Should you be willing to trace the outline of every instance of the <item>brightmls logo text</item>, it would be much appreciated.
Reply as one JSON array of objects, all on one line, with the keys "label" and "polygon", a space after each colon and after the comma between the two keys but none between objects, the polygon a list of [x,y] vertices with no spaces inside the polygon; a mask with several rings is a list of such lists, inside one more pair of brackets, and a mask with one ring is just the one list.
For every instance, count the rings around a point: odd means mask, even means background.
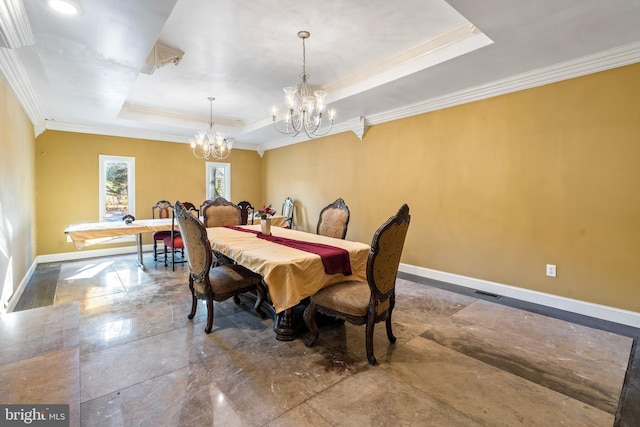
[{"label": "brightmls logo text", "polygon": [[69,427],[69,405],[65,404],[47,405],[29,405],[13,404],[11,405],[0,405],[0,425],[5,426],[23,426],[28,425],[44,427]]}]

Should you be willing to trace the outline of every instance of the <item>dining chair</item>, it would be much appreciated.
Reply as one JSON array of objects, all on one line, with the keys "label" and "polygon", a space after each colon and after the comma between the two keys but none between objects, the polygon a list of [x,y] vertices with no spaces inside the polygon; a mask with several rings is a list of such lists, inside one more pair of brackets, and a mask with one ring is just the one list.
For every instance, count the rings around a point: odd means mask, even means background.
[{"label": "dining chair", "polygon": [[317,234],[329,237],[345,239],[347,231],[350,215],[349,209],[342,198],[338,198],[332,203],[326,206],[321,210],[317,226]]},{"label": "dining chair", "polygon": [[376,365],[376,360],[373,350],[373,335],[375,323],[386,321],[386,330],[389,341],[394,344],[397,338],[393,335],[391,319],[395,303],[395,283],[400,260],[410,220],[409,207],[404,203],[397,213],[380,226],[373,237],[370,252],[368,256],[366,274],[366,282],[353,280],[334,284],[320,290],[310,298],[310,303],[305,310],[303,316],[311,334],[305,339],[305,345],[310,348],[320,335],[316,322],[316,313],[318,312],[344,320],[356,325],[366,325],[365,334],[366,353],[369,364]]},{"label": "dining chair", "polygon": [[241,221],[241,216],[239,207],[232,202],[228,201],[222,197],[219,197],[212,201],[208,200],[203,203],[200,210],[202,215],[205,228],[209,228],[214,227],[230,225],[240,225]]},{"label": "dining chair", "polygon": [[189,270],[189,287],[192,297],[192,306],[188,318],[193,319],[196,313],[199,299],[205,300],[207,307],[207,322],[204,330],[208,335],[212,329],[214,314],[214,301],[224,301],[233,297],[236,304],[240,303],[239,294],[246,293],[254,293],[256,298],[254,309],[262,318],[266,317],[261,307],[266,297],[266,288],[260,275],[238,264],[218,266],[212,266],[212,254],[211,247],[204,225],[184,208],[180,202],[176,201],[174,208],[175,215],[183,241]]},{"label": "dining chair", "polygon": [[294,203],[291,197],[286,197],[283,202],[282,206],[281,215],[283,215],[287,224],[287,227],[291,229],[293,228],[294,208]]},{"label": "dining chair", "polygon": [[[167,219],[171,217],[171,212],[173,207],[169,201],[163,199],[156,202],[152,207],[152,218]],[[157,241],[164,241],[165,238],[171,236],[171,231],[167,230],[162,231],[156,231],[152,234],[153,244],[154,261],[157,261],[158,252],[157,249]]]},{"label": "dining chair", "polygon": [[[219,197],[214,200],[206,200],[201,206],[200,210],[202,214],[205,228],[217,227],[231,225],[241,225],[241,216],[239,207],[232,202],[228,201],[222,197]],[[220,252],[214,251],[215,258],[214,265],[232,264],[235,262]]]},{"label": "dining chair", "polygon": [[243,200],[236,205],[240,208],[241,218],[240,225],[247,225],[249,222],[249,218],[251,218],[251,224],[253,224],[253,217],[255,212],[254,208],[249,201]]}]

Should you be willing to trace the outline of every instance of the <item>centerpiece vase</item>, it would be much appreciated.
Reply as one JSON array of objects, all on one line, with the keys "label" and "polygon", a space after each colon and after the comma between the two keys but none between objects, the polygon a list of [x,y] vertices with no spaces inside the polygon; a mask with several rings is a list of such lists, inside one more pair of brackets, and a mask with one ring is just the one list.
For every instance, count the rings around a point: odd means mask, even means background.
[{"label": "centerpiece vase", "polygon": [[265,219],[261,219],[260,221],[261,227],[261,233],[264,235],[270,236],[271,234],[271,221],[270,217]]}]

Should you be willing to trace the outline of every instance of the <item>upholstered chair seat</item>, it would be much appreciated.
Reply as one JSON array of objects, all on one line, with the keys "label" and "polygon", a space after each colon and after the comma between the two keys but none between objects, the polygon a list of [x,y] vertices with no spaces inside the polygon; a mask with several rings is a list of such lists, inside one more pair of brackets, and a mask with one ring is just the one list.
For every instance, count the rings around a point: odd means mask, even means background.
[{"label": "upholstered chair seat", "polygon": [[[170,250],[172,254],[172,269],[175,270],[175,263],[185,263],[184,254],[184,243],[182,238],[180,234],[176,232],[173,236],[171,234],[163,239],[164,247],[164,263],[166,267],[168,264],[168,251]],[[180,251],[182,257],[182,261],[176,261],[175,256],[176,249]]]},{"label": "upholstered chair seat", "polygon": [[[226,265],[210,269],[209,276],[210,285],[212,290],[218,297],[229,294],[228,298],[234,295],[239,288],[249,288],[258,286],[262,280],[261,276],[242,266],[237,264]],[[196,292],[204,295],[206,292],[206,286],[204,282],[194,282],[194,288]]]},{"label": "upholstered chair seat", "polygon": [[366,325],[365,336],[367,359],[372,366],[377,362],[373,350],[373,333],[375,323],[385,321],[388,340],[394,344],[396,340],[392,330],[391,318],[395,303],[395,283],[402,251],[410,220],[409,209],[405,203],[397,213],[380,226],[373,237],[367,264],[367,281],[347,281],[329,286],[320,290],[310,298],[310,303],[304,311],[304,319],[311,333],[305,340],[305,345],[312,346],[320,335],[316,321],[316,312],[346,320],[354,325]]},{"label": "upholstered chair seat", "polygon": [[154,242],[154,258],[157,262],[157,246],[156,242],[159,241],[163,241],[167,238],[171,238],[171,231],[167,230],[162,230],[164,231],[157,231],[153,232],[152,237],[152,238]]},{"label": "upholstered chair seat", "polygon": [[[366,282],[358,281],[346,281],[322,289],[315,294],[312,298],[315,303],[325,307],[329,307],[338,312],[347,314],[353,316],[366,316],[368,312],[371,295],[371,290]],[[389,308],[389,301],[387,300],[377,306],[376,314],[382,313]]]}]

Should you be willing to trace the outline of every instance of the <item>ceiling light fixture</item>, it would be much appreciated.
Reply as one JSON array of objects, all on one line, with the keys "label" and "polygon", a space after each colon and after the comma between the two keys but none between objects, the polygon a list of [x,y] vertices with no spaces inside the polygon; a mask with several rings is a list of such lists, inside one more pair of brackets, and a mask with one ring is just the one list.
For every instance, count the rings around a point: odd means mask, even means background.
[{"label": "ceiling light fixture", "polygon": [[65,15],[77,15],[80,13],[80,9],[79,5],[76,1],[70,0],[48,0],[47,2],[50,8],[56,11]]},{"label": "ceiling light fixture", "polygon": [[312,93],[309,87],[308,82],[309,76],[306,72],[306,60],[305,39],[310,37],[309,31],[299,31],[297,35],[302,39],[303,57],[303,71],[301,75],[301,82],[295,87],[285,87],[283,90],[285,94],[285,102],[287,110],[282,119],[284,123],[284,129],[280,128],[277,123],[277,118],[279,110],[277,106],[272,107],[272,118],[275,128],[280,132],[287,135],[296,136],[300,131],[304,131],[308,137],[320,136],[327,135],[334,123],[336,112],[334,108],[328,111],[329,126],[324,132],[320,132],[320,128],[322,124],[323,114],[326,108],[325,99],[328,93],[323,90],[316,90]]},{"label": "ceiling light fixture", "polygon": [[232,149],[234,142],[233,138],[227,138],[220,132],[215,131],[214,127],[212,109],[212,102],[216,99],[212,97],[207,98],[210,102],[210,121],[209,128],[205,131],[200,131],[193,137],[188,140],[190,144],[194,155],[198,158],[208,159],[211,157],[214,159],[221,160],[226,159],[229,155]]}]

